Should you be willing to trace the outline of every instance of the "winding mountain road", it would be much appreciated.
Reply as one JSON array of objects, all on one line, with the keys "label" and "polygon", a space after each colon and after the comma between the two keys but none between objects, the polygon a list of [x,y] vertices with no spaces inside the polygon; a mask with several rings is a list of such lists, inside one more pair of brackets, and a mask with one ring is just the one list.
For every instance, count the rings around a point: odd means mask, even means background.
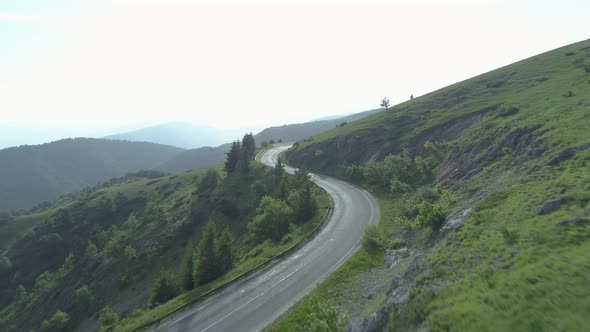
[{"label": "winding mountain road", "polygon": [[[157,331],[259,331],[277,318],[310,291],[355,252],[359,246],[365,226],[369,223],[377,223],[381,215],[377,201],[368,192],[345,182],[321,175],[311,174],[312,180],[327,191],[333,202],[333,209],[329,220],[323,230],[312,240],[291,255],[243,280],[239,281],[191,308],[171,318],[156,328]],[[270,166],[275,165],[281,152],[289,148],[286,144],[268,149],[257,156],[258,161]],[[285,166],[286,171],[293,173],[295,169]]]}]

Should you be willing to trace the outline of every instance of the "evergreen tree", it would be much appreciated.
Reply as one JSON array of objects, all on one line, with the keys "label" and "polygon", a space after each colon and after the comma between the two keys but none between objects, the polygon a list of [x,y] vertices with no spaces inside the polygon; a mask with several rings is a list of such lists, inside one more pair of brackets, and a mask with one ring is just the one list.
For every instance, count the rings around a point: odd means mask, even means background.
[{"label": "evergreen tree", "polygon": [[241,153],[248,159],[250,159],[254,157],[256,146],[254,137],[252,133],[247,133],[249,134],[245,134],[242,140],[242,144]]},{"label": "evergreen tree", "polygon": [[84,258],[84,263],[87,268],[94,266],[98,259],[98,250],[95,244],[90,240],[88,240],[88,244],[85,251]]},{"label": "evergreen tree", "polygon": [[91,311],[94,304],[95,299],[88,285],[85,284],[73,292],[73,296],[74,306],[75,310],[74,313],[80,316]]},{"label": "evergreen tree", "polygon": [[28,303],[29,299],[29,295],[23,285],[19,285],[16,290],[14,303],[18,306],[23,306],[23,307]]},{"label": "evergreen tree", "polygon": [[194,247],[192,242],[188,242],[183,256],[181,270],[181,276],[180,276],[182,288],[186,290],[191,290],[194,286],[193,274],[194,266]]},{"label": "evergreen tree", "polygon": [[226,155],[226,160],[225,164],[224,169],[228,174],[230,174],[234,172],[237,166],[238,162],[240,158],[240,149],[241,151],[239,139],[238,141],[233,142],[229,152]]},{"label": "evergreen tree", "polygon": [[218,241],[218,251],[219,265],[220,275],[222,275],[231,269],[233,261],[233,244],[234,238],[229,226],[225,226],[224,230],[220,235]]},{"label": "evergreen tree", "polygon": [[199,182],[197,190],[198,194],[202,197],[209,196],[216,188],[219,181],[219,175],[217,171],[212,169],[207,171],[205,175],[203,176]]},{"label": "evergreen tree", "polygon": [[132,231],[136,229],[139,225],[140,224],[139,221],[136,216],[135,213],[131,213],[126,221],[124,222],[123,227],[126,230]]},{"label": "evergreen tree", "polygon": [[301,189],[305,188],[306,186],[310,185],[311,180],[310,180],[308,172],[302,169],[296,169],[294,173],[294,184],[296,188]]},{"label": "evergreen tree", "polygon": [[248,174],[248,173],[250,169],[250,158],[247,153],[242,153],[244,152],[240,153],[240,154],[237,166],[237,168],[240,172],[242,174]]},{"label": "evergreen tree", "polygon": [[313,215],[317,207],[315,199],[313,197],[311,190],[311,184],[307,184],[301,189],[292,191],[289,195],[288,200],[289,204],[293,210],[294,214],[294,222],[300,224],[305,222],[309,220]]},{"label": "evergreen tree", "polygon": [[273,182],[275,187],[278,186],[282,179],[284,174],[285,174],[284,166],[279,158],[274,168],[273,173]]},{"label": "evergreen tree", "polygon": [[289,182],[287,177],[280,177],[273,191],[273,196],[281,200],[286,200],[288,196],[289,192]]},{"label": "evergreen tree", "polygon": [[215,223],[214,224],[211,220],[206,226],[198,246],[198,257],[195,263],[194,279],[196,284],[201,285],[209,282],[215,279],[218,275],[218,262],[216,241],[217,237],[217,231]]}]

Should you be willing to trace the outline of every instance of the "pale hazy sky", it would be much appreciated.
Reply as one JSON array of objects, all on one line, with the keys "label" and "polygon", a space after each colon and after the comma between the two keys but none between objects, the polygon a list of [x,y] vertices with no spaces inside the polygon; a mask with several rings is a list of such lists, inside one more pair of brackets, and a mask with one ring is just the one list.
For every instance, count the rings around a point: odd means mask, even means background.
[{"label": "pale hazy sky", "polygon": [[0,124],[21,123],[42,126],[82,124],[96,131],[135,124],[175,121],[188,121],[222,127],[255,127],[304,121],[331,114],[344,114],[378,107],[380,99],[387,95],[394,104],[470,77],[545,51],[590,37],[590,1],[310,1],[249,1],[111,0],[94,1],[70,0],[0,0]]}]

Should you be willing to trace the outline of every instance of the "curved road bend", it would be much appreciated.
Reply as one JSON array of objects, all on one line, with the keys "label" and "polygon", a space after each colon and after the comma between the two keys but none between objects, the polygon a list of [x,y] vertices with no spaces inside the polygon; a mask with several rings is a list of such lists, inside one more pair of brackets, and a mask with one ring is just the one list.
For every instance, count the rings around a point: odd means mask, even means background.
[{"label": "curved road bend", "polygon": [[[381,215],[377,201],[365,191],[348,183],[328,177],[311,174],[312,180],[327,191],[334,203],[331,218],[321,232],[312,240],[295,253],[228,288],[162,323],[156,330],[161,331],[254,331],[262,329],[277,318],[310,291],[355,252],[359,246],[365,226],[369,223],[377,223]],[[259,155],[256,160],[270,166],[275,166],[279,153],[290,147],[284,145],[269,149]],[[294,168],[285,167],[288,172],[292,173]]]}]

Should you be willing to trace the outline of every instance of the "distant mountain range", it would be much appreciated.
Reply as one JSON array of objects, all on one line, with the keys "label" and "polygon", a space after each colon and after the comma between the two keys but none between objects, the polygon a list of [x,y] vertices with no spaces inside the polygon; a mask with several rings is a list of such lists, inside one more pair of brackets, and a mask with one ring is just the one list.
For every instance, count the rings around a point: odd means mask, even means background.
[{"label": "distant mountain range", "polygon": [[207,146],[217,146],[235,139],[243,135],[243,130],[239,129],[223,129],[180,122],[175,122],[152,126],[132,131],[110,135],[103,138],[108,139],[135,141],[141,141],[150,142],[174,146],[184,148],[197,148]]},{"label": "distant mountain range", "polygon": [[28,145],[0,150],[0,209],[26,208],[40,202],[54,199],[65,193],[78,191],[85,187],[95,185],[100,182],[135,171],[154,168],[180,153],[184,149],[154,143],[121,141],[86,138],[66,139],[40,145]]},{"label": "distant mountain range", "polygon": [[[182,123],[169,123],[109,136],[105,139],[84,138],[66,139],[39,145],[25,145],[0,150],[0,210],[27,208],[44,201],[53,200],[66,193],[74,192],[124,174],[141,170],[157,170],[169,173],[178,173],[214,165],[225,161],[226,154],[230,147],[229,142],[242,137],[245,132],[234,130],[217,130],[213,128]],[[295,142],[331,129],[344,122],[350,122],[370,115],[380,110],[372,110],[341,118],[330,120],[315,121],[267,128],[255,135],[255,139],[258,145],[265,141],[273,141]],[[215,145],[215,147],[206,146],[187,150],[177,146]]]},{"label": "distant mountain range", "polygon": [[[338,125],[345,122],[350,122],[361,119],[382,110],[383,109],[375,109],[331,120],[325,120],[315,121],[297,124],[293,124],[267,128],[255,135],[255,141],[259,145],[263,142],[277,141],[281,140],[285,142],[294,142],[316,135],[334,128]],[[173,157],[172,159],[156,168],[162,171],[174,173],[182,172],[198,168],[211,166],[224,161],[231,144],[225,144],[220,146],[186,150]]]}]

